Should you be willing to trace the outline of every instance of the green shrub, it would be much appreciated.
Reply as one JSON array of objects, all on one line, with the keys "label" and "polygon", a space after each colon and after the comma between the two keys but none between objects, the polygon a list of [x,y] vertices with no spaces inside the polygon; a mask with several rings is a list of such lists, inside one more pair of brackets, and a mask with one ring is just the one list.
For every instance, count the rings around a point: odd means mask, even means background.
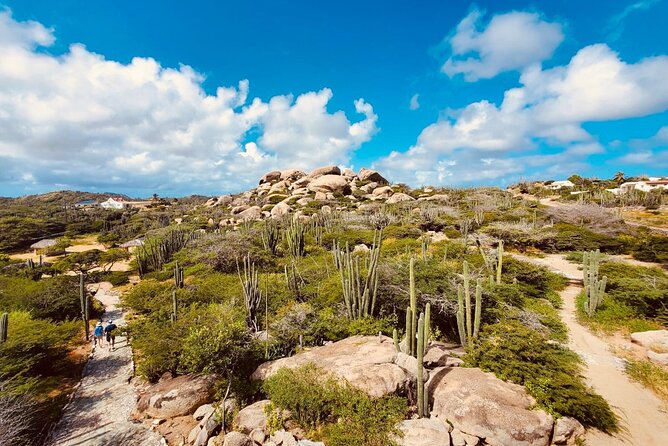
[{"label": "green shrub", "polygon": [[396,433],[395,424],[404,418],[407,411],[406,399],[394,396],[373,399],[361,391],[345,384],[340,383],[312,363],[293,370],[283,368],[263,383],[263,390],[277,407],[291,411],[293,419],[304,428],[322,436],[325,443],[332,446],[382,446],[395,444],[390,438]]},{"label": "green shrub", "polygon": [[120,286],[129,283],[129,273],[125,272],[117,271],[112,271],[105,274],[105,280],[110,282],[114,286]]},{"label": "green shrub", "polygon": [[595,427],[605,432],[614,432],[617,428],[617,419],[606,401],[587,387],[580,376],[580,364],[576,354],[556,344],[547,342],[547,338],[516,321],[509,320],[486,326],[466,357],[466,363],[494,373],[499,378],[524,385],[542,408],[555,415],[571,416],[579,420],[583,425]]}]

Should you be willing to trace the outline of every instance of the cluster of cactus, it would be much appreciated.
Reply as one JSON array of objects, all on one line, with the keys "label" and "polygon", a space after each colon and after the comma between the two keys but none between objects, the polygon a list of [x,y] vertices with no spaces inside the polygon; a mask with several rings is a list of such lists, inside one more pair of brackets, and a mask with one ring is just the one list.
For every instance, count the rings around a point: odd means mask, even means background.
[{"label": "cluster of cactus", "polygon": [[198,237],[200,233],[194,230],[174,229],[163,235],[147,240],[137,251],[137,263],[139,271],[141,277],[148,272],[161,270],[165,263],[171,260],[173,254],[184,248],[188,242]]},{"label": "cluster of cactus", "polygon": [[423,261],[427,261],[428,257],[428,249],[431,242],[431,238],[426,234],[421,237],[421,241],[422,259]]},{"label": "cluster of cactus", "polygon": [[[344,301],[349,319],[359,319],[373,315],[375,308],[378,284],[378,267],[380,256],[382,240],[382,231],[375,230],[372,248],[366,253],[362,255],[356,255],[350,251],[348,243],[344,250],[340,249],[338,243],[334,241],[332,251],[336,268],[339,272],[343,290]],[[363,268],[366,269],[366,277],[362,278]],[[359,260],[363,256],[363,265]]]},{"label": "cluster of cactus", "polygon": [[583,254],[583,277],[586,299],[584,304],[584,308],[588,316],[592,317],[597,309],[600,305],[603,299],[608,278],[604,276],[599,280],[600,256],[600,250],[594,251],[585,251]]},{"label": "cluster of cactus", "polygon": [[176,288],[180,288],[179,289],[184,287],[184,270],[183,268],[179,266],[178,261],[177,262],[176,260],[173,274]]},{"label": "cluster of cactus", "polygon": [[305,235],[306,229],[303,223],[298,218],[292,218],[290,224],[285,232],[286,239],[289,253],[295,258],[303,256],[305,253]]},{"label": "cluster of cactus", "polygon": [[303,280],[297,268],[296,262],[292,261],[289,265],[285,265],[284,270],[287,287],[299,302],[301,299],[301,285],[303,284]]},{"label": "cluster of cactus", "polygon": [[489,273],[489,282],[492,283],[496,281],[497,285],[501,283],[502,279],[503,259],[504,249],[503,241],[500,239],[496,253],[496,258],[490,259],[485,252],[479,239],[475,239],[477,244],[481,255]]},{"label": "cluster of cactus", "polygon": [[461,344],[465,347],[478,335],[480,324],[482,304],[482,280],[478,278],[475,291],[475,312],[472,316],[471,299],[470,280],[468,262],[464,260],[463,267],[463,285],[458,285],[458,309],[456,314],[458,330]]},{"label": "cluster of cactus", "polygon": [[280,239],[280,227],[277,220],[273,219],[266,219],[264,223],[261,234],[262,240],[263,245],[265,250],[270,251],[272,255],[276,255],[277,251],[278,244]]},{"label": "cluster of cactus", "polygon": [[[404,339],[403,352],[417,358],[417,399],[418,415],[421,417],[429,417],[428,395],[425,390],[424,369],[423,360],[429,343],[431,314],[430,303],[426,304],[424,313],[420,313],[417,317],[417,300],[415,288],[414,259],[411,258],[410,265],[410,305],[406,310],[406,322],[405,331],[406,335]],[[394,328],[393,335],[393,339],[397,353],[403,350],[398,338],[398,332]]]},{"label": "cluster of cactus", "polygon": [[85,339],[88,340],[90,335],[89,330],[89,300],[86,291],[84,277],[83,273],[79,273],[79,286],[80,298],[81,314],[84,325]]},{"label": "cluster of cactus", "polygon": [[4,312],[0,318],[0,343],[3,343],[7,341],[8,333],[8,313]]},{"label": "cluster of cactus", "polygon": [[250,260],[250,256],[246,256],[243,261],[243,274],[237,262],[238,275],[243,289],[244,301],[247,312],[247,327],[254,332],[258,331],[258,325],[257,314],[261,299],[261,293],[259,285],[259,276],[254,263]]}]

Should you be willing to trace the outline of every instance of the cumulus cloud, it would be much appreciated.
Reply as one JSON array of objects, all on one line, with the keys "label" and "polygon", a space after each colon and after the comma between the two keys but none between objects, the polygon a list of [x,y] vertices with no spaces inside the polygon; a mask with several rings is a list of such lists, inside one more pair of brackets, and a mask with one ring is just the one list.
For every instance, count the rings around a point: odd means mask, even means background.
[{"label": "cumulus cloud", "polygon": [[[524,172],[526,166],[543,167],[546,174],[584,167],[589,156],[602,153],[605,149],[581,127],[585,122],[614,120],[647,115],[668,110],[668,84],[664,79],[668,69],[668,57],[662,56],[647,58],[632,64],[626,63],[606,45],[598,44],[582,48],[567,65],[544,70],[536,66],[525,69],[520,78],[521,86],[507,90],[500,106],[485,100],[473,103],[455,112],[446,113],[436,122],[425,128],[418,137],[415,145],[404,152],[394,152],[376,163],[376,167],[390,171],[395,178],[411,183],[423,183],[430,177],[440,182],[463,183],[472,181],[503,180]],[[553,154],[538,154],[543,145],[553,146]],[[644,155],[626,158],[630,162],[640,162],[648,158]],[[662,130],[654,139],[660,138]]]},{"label": "cumulus cloud", "polygon": [[218,87],[214,94],[207,94],[202,87],[204,77],[185,64],[177,68],[164,67],[154,59],[136,57],[125,65],[91,52],[79,44],[72,45],[66,53],[56,56],[41,50],[55,42],[53,31],[36,22],[18,22],[6,11],[0,11],[0,161],[6,168],[0,176],[6,190],[15,190],[30,183],[45,187],[90,188],[94,186],[101,190],[127,190],[176,192],[195,191],[209,193],[240,190],[255,182],[265,169],[295,167],[308,169],[324,162],[348,162],[353,152],[376,133],[377,118],[371,105],[360,99],[355,102],[355,109],[363,118],[352,123],[342,111],[331,113],[326,109],[333,93],[328,89],[304,94],[272,97],[266,102],[258,98],[248,100],[249,82],[243,79],[234,87]]},{"label": "cumulus cloud", "polygon": [[458,25],[455,31],[447,40],[451,50],[451,54],[442,67],[442,71],[450,77],[460,74],[468,81],[491,78],[502,72],[522,69],[528,66],[549,59],[564,38],[561,24],[544,20],[538,13],[516,11],[496,15],[483,27],[480,23],[484,13],[478,10],[473,10]]}]

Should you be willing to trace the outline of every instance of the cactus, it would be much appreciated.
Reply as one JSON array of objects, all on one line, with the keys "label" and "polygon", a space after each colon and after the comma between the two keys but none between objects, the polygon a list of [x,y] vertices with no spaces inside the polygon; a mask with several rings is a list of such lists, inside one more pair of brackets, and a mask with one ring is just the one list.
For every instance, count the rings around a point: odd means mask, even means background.
[{"label": "cactus", "polygon": [[406,312],[406,318],[405,333],[406,333],[405,340],[405,353],[411,355],[411,350],[410,352],[411,346],[410,335],[413,331],[412,327],[413,319],[412,311],[410,307],[407,307]]},{"label": "cactus", "polygon": [[88,340],[89,338],[89,300],[86,291],[85,286],[84,277],[83,273],[79,273],[79,286],[80,298],[81,314],[84,325],[85,339]]},{"label": "cactus", "polygon": [[430,305],[428,302],[425,307],[425,315],[424,338],[424,352],[426,355],[426,351],[429,344],[429,342],[431,331],[430,324],[431,326],[431,310]]},{"label": "cactus", "polygon": [[258,330],[257,313],[261,298],[261,294],[259,286],[259,276],[254,264],[250,259],[250,255],[249,255],[243,259],[243,277],[237,261],[237,269],[239,278],[242,285],[245,306],[247,311],[247,325],[249,329],[255,332]]},{"label": "cactus", "polygon": [[464,261],[463,269],[464,273],[464,285],[458,285],[458,309],[456,315],[459,335],[462,346],[466,347],[471,340],[477,337],[480,326],[482,306],[482,280],[478,279],[476,284],[475,295],[475,305],[474,314],[472,317],[471,310],[470,281],[468,263]]},{"label": "cactus", "polygon": [[501,283],[502,268],[503,260],[503,240],[500,240],[499,243],[497,251],[497,258],[496,279],[496,283],[499,284]]},{"label": "cactus", "polygon": [[0,343],[3,343],[7,341],[8,333],[8,313],[4,312],[0,318]]},{"label": "cactus", "polygon": [[399,352],[401,351],[398,335],[396,328],[393,331],[393,340],[395,347],[396,351]]},{"label": "cactus", "polygon": [[411,312],[412,316],[410,336],[410,345],[408,350],[410,355],[415,355],[416,349],[416,340],[417,318],[417,302],[415,286],[414,259],[411,257],[409,265],[409,274],[410,286],[409,290]]},{"label": "cactus", "polygon": [[175,286],[178,288],[183,288],[184,284],[184,270],[181,266],[180,268],[177,260],[175,263],[174,271],[173,276],[174,274]]},{"label": "cactus", "polygon": [[[372,249],[363,255],[363,265],[360,265],[360,257],[351,252],[347,244],[345,251],[340,249],[338,243],[334,242],[332,251],[335,265],[339,272],[343,290],[344,301],[349,319],[358,319],[374,315],[378,284],[378,269],[382,240],[382,231],[375,231]],[[362,266],[366,267],[366,278],[362,278]]]},{"label": "cactus", "polygon": [[278,243],[280,239],[280,228],[276,219],[267,219],[264,223],[262,230],[261,236],[263,245],[265,250],[270,251],[272,255],[276,255],[277,251]]},{"label": "cactus", "polygon": [[296,262],[292,261],[288,266],[287,263],[284,267],[284,271],[286,282],[288,288],[292,293],[295,297],[297,301],[301,301],[301,286],[304,282],[297,268]]},{"label": "cactus", "polygon": [[431,242],[431,238],[426,234],[421,237],[422,261],[427,261],[428,259],[428,248]]},{"label": "cactus", "polygon": [[172,293],[172,310],[171,321],[176,323],[177,317],[178,302],[177,298],[176,291],[175,289]]},{"label": "cactus", "polygon": [[607,277],[605,276],[599,279],[600,257],[600,250],[590,252],[586,250],[583,254],[583,280],[586,298],[584,305],[584,309],[589,317],[593,316],[596,310],[602,302],[607,282]]},{"label": "cactus", "polygon": [[290,223],[290,224],[285,233],[289,253],[295,258],[303,256],[305,253],[305,227],[299,219],[293,218]]}]

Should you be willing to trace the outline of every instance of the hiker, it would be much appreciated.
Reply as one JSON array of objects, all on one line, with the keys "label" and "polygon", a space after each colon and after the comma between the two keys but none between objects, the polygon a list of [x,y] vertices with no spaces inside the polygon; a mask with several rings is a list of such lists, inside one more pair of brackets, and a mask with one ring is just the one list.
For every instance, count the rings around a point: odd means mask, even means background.
[{"label": "hiker", "polygon": [[103,325],[101,321],[98,321],[94,329],[94,345],[95,347],[99,343],[100,346],[102,346],[103,335],[104,329]]},{"label": "hiker", "polygon": [[112,320],[109,320],[108,323],[104,329],[104,331],[106,335],[106,339],[109,346],[109,350],[112,351],[114,350],[115,342],[115,332],[114,332],[117,328],[117,327],[113,322]]}]

